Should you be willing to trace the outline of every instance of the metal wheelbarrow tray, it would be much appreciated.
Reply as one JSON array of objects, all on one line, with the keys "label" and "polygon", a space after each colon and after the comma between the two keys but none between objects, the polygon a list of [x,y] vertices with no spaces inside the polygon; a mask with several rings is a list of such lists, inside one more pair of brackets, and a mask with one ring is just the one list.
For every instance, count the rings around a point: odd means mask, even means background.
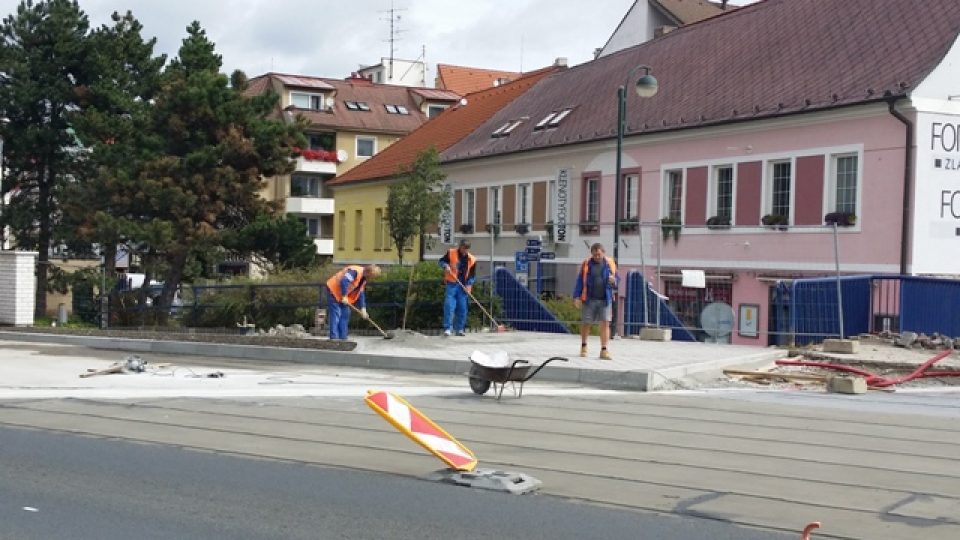
[{"label": "metal wheelbarrow tray", "polygon": [[[507,382],[520,383],[520,387],[518,397],[522,397],[523,384],[532,378],[542,369],[552,361],[569,361],[562,357],[552,357],[535,367],[526,360],[519,359],[511,362],[506,358],[506,354],[502,353],[497,357],[492,358],[476,350],[470,358],[471,366],[468,376],[470,388],[478,395],[484,395],[493,384],[498,401],[501,397]],[[498,390],[496,384],[500,385]]]}]

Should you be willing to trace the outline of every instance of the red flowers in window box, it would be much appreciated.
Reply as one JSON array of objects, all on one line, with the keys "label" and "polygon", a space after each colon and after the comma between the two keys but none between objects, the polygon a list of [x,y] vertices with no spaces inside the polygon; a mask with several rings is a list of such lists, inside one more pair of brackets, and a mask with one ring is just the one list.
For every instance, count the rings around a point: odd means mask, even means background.
[{"label": "red flowers in window box", "polygon": [[302,149],[294,147],[294,153],[309,161],[319,161],[339,163],[337,152],[333,150],[311,149]]}]

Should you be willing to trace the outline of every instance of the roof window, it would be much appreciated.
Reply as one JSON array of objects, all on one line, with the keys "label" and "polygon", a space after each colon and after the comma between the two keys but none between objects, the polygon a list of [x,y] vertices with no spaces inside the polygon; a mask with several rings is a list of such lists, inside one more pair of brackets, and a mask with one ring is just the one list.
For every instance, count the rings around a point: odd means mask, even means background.
[{"label": "roof window", "polygon": [[357,110],[368,111],[370,110],[369,106],[366,102],[358,101],[344,101],[345,105],[348,110]]},{"label": "roof window", "polygon": [[548,123],[547,127],[556,127],[572,112],[573,108],[567,108],[556,114]]},{"label": "roof window", "polygon": [[524,117],[519,119],[511,120],[502,125],[494,131],[490,136],[496,138],[499,137],[506,137],[521,124],[522,124],[524,120],[528,119],[528,117]]},{"label": "roof window", "polygon": [[409,115],[409,112],[407,108],[401,105],[385,104],[384,107],[388,113],[392,114]]},{"label": "roof window", "polygon": [[547,125],[558,113],[556,112],[551,112],[541,120],[535,125],[534,130],[540,130],[544,129]]}]

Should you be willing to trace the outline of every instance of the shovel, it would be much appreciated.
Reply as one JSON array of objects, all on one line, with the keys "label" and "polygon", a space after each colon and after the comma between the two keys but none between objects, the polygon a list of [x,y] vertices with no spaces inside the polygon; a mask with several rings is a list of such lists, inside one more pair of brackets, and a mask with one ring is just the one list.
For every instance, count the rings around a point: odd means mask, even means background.
[{"label": "shovel", "polygon": [[[386,332],[375,322],[371,318],[367,317],[366,320],[378,330],[382,334],[384,339],[393,339],[395,336],[393,332]],[[362,316],[362,312],[352,304],[347,304],[353,311],[357,312],[357,314]]]}]

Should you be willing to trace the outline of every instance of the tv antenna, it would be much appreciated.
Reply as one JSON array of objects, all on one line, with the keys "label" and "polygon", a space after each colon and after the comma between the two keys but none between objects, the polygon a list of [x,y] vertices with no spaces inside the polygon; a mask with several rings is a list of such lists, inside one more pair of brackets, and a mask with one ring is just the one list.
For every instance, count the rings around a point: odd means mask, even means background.
[{"label": "tv antenna", "polygon": [[390,32],[389,39],[384,41],[389,42],[390,48],[388,62],[388,72],[387,81],[392,83],[393,79],[393,73],[395,53],[395,46],[396,42],[402,40],[397,36],[403,32],[399,27],[402,17],[399,12],[407,10],[404,8],[395,8],[393,0],[391,0],[391,6],[389,10],[382,12],[389,14],[389,18],[380,20],[388,20],[390,24]]}]

